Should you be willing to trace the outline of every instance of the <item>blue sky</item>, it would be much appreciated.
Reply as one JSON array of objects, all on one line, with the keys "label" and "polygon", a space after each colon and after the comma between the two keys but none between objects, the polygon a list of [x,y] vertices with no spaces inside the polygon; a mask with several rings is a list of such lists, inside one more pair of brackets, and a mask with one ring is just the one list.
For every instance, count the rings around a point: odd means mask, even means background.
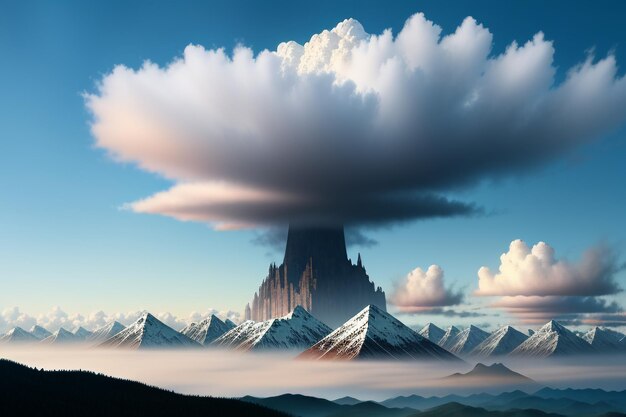
[{"label": "blue sky", "polygon": [[[254,231],[216,232],[205,225],[119,210],[122,205],[167,188],[172,183],[153,174],[111,160],[103,151],[94,147],[82,93],[94,91],[96,83],[118,63],[137,69],[146,58],[163,66],[181,53],[190,42],[210,48],[247,45],[257,52],[291,39],[304,43],[309,37],[349,17],[357,18],[371,34],[390,27],[396,33],[411,14],[421,12],[449,33],[469,14],[494,33],[494,52],[499,53],[513,40],[523,43],[540,30],[555,43],[558,78],[563,79],[566,69],[584,60],[591,48],[599,58],[613,50],[622,69],[626,58],[625,6],[619,2],[535,2],[432,2],[323,2],[224,2],[175,4],[167,1],[107,2],[8,2],[0,16],[0,186],[3,194],[0,204],[0,309],[15,306],[35,316],[57,305],[69,312],[152,310],[184,315],[209,308],[241,310],[257,288],[270,261],[280,261],[281,254],[253,244]],[[543,240],[555,248],[558,256],[576,260],[586,248],[603,242],[614,247],[625,261],[626,239],[624,180],[626,176],[626,130],[621,129],[556,161],[523,174],[456,191],[455,195],[483,206],[488,214],[471,218],[427,220],[367,231],[379,244],[366,248],[349,248],[353,258],[360,250],[371,278],[389,292],[393,282],[418,266],[425,268],[434,263],[443,266],[447,282],[470,293],[477,285],[477,270],[484,265],[494,268],[512,240],[519,238],[530,244]],[[405,321],[419,323],[432,319],[441,324],[468,322],[455,317],[408,317]],[[473,318],[493,324],[509,320],[503,316]],[[626,275],[622,270],[616,278],[626,287]],[[626,300],[621,293],[614,298],[626,306]]]}]

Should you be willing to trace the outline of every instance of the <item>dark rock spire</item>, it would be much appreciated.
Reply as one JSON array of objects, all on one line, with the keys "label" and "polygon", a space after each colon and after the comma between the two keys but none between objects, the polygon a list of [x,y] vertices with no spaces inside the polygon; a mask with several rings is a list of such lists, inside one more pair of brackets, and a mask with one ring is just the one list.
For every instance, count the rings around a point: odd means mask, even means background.
[{"label": "dark rock spire", "polygon": [[300,305],[329,326],[336,327],[366,306],[373,304],[386,311],[385,295],[380,287],[376,288],[370,280],[363,266],[360,254],[355,266],[347,257],[344,231],[343,227],[299,227],[291,225],[289,229],[283,264],[278,267],[271,265],[267,276],[261,285],[249,309],[251,319],[256,321],[265,320],[287,314],[296,306]]}]

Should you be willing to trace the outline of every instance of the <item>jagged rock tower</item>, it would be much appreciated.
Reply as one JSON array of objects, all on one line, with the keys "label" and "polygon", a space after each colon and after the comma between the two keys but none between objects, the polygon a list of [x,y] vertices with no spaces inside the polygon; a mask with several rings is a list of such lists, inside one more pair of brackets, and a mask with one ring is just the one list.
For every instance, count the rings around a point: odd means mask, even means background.
[{"label": "jagged rock tower", "polygon": [[373,304],[386,311],[385,294],[380,287],[376,288],[374,283],[370,281],[359,254],[356,266],[347,256],[344,231],[343,227],[309,228],[290,226],[283,263],[278,267],[274,264],[270,265],[268,274],[255,294],[252,303],[247,305],[245,309],[246,319],[260,321],[282,316],[290,312],[296,305],[300,305],[320,320],[332,327],[337,327],[369,304]]}]

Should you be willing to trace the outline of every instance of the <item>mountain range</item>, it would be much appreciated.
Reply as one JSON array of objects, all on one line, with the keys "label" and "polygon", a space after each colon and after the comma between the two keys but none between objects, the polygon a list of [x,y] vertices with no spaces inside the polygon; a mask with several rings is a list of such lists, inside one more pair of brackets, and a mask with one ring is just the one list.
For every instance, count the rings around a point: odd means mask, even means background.
[{"label": "mountain range", "polygon": [[552,320],[537,331],[513,350],[510,354],[511,356],[532,357],[548,357],[578,354],[588,354],[597,352],[597,349],[556,321]]},{"label": "mountain range", "polygon": [[449,351],[457,355],[466,355],[469,353],[481,343],[489,337],[489,333],[473,325],[471,325],[459,333],[446,344],[450,345]]},{"label": "mountain range", "polygon": [[3,343],[19,343],[19,344],[36,342],[40,340],[39,338],[28,332],[20,327],[15,327],[0,337],[0,342]]},{"label": "mountain range", "polygon": [[386,311],[371,304],[334,331],[299,305],[284,317],[258,322],[248,320],[237,326],[230,320],[223,321],[214,315],[202,321],[192,323],[178,332],[146,312],[134,323],[126,327],[115,320],[93,331],[80,327],[72,333],[62,328],[53,333],[40,326],[33,326],[29,332],[17,326],[0,337],[0,343],[15,344],[66,345],[70,343],[75,345],[128,348],[143,347],[174,348],[178,347],[205,346],[242,350],[281,350],[300,351],[302,357],[321,359],[362,359],[367,358],[390,359],[439,359],[459,357],[469,359],[500,358],[504,356],[534,358],[542,358],[586,354],[626,354],[626,336],[610,329],[595,327],[584,333],[575,333],[556,321],[551,321],[528,336],[511,326],[504,326],[490,333],[472,325],[462,330],[452,325],[444,331],[431,322],[417,332],[409,328]]},{"label": "mountain range", "polygon": [[534,417],[581,416],[623,417],[626,410],[626,391],[580,390],[557,390],[549,388],[543,388],[531,394],[519,390],[507,392],[496,395],[484,393],[465,396],[453,395],[438,397],[424,397],[416,395],[393,397],[380,402],[362,401],[352,397],[343,397],[333,401],[321,398],[297,394],[287,394],[263,398],[248,396],[239,399],[260,405],[298,417],[345,417],[349,416],[362,417]]},{"label": "mountain range", "polygon": [[489,335],[488,337],[479,344],[470,352],[472,356],[483,357],[493,357],[506,355],[513,351],[518,346],[528,339],[529,337],[510,326],[503,326]]},{"label": "mountain range", "polygon": [[248,320],[216,339],[211,345],[216,347],[227,348],[233,348],[239,350],[270,350],[274,349],[293,350],[302,350],[309,347],[330,333],[331,329],[300,306],[296,306],[290,313],[280,318],[267,320],[262,322],[255,322]]},{"label": "mountain range", "polygon": [[[146,415],[153,417],[179,415],[194,417],[217,415],[227,417],[243,416],[343,417],[602,417],[626,417],[626,391],[606,391],[599,389],[563,389],[542,388],[532,393],[517,390],[496,395],[484,393],[465,396],[451,395],[440,397],[423,397],[416,395],[393,397],[380,402],[343,397],[334,401],[298,394],[285,394],[273,397],[262,398],[247,396],[237,399],[226,399],[183,395],[135,382],[82,371],[47,371],[34,369],[0,358],[0,399],[3,414],[14,416],[110,416],[114,415],[118,417]],[[464,375],[481,376],[506,373],[524,377],[499,364],[489,366],[481,365]]]},{"label": "mountain range", "polygon": [[120,332],[101,343],[98,347],[115,348],[122,348],[141,349],[154,348],[177,347],[199,347],[200,344],[188,337],[178,332],[166,325],[149,313],[145,312],[140,318]]},{"label": "mountain range", "polygon": [[207,346],[215,340],[230,330],[237,326],[231,321],[227,319],[226,322],[219,319],[216,315],[212,314],[211,316],[199,322],[194,322],[182,329],[181,333],[196,341],[202,345]]},{"label": "mountain range", "polygon": [[40,343],[46,345],[54,346],[70,344],[78,343],[82,340],[73,333],[61,327],[55,332],[41,341]]}]

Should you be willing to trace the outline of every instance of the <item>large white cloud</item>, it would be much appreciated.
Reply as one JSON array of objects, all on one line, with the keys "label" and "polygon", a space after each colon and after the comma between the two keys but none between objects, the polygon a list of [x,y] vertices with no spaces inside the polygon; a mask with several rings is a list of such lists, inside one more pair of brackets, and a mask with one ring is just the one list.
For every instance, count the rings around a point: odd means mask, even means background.
[{"label": "large white cloud", "polygon": [[620,288],[615,279],[615,274],[618,269],[614,253],[608,247],[601,247],[590,249],[584,253],[581,260],[575,263],[564,259],[557,259],[553,248],[544,242],[540,242],[530,247],[523,241],[518,239],[511,242],[508,252],[504,253],[500,256],[500,265],[496,273],[489,268],[484,266],[479,269],[478,274],[479,280],[476,295],[487,296],[592,296],[612,294],[619,292]]},{"label": "large white cloud", "polygon": [[353,18],[314,36],[303,46],[293,42],[280,43],[276,51],[262,51],[256,57],[250,49],[239,46],[230,57],[223,49],[209,50],[193,44],[185,48],[183,56],[163,67],[147,62],[137,71],[120,65],[102,79],[96,92],[85,97],[93,117],[92,130],[97,144],[119,161],[130,162],[175,181],[173,188],[129,205],[134,211],[165,214],[183,220],[205,221],[221,227],[240,227],[286,221],[368,223],[433,216],[463,215],[475,212],[475,207],[439,197],[452,187],[469,184],[482,178],[528,169],[608,132],[626,120],[626,80],[618,77],[614,55],[595,62],[592,58],[569,70],[565,81],[555,84],[554,46],[539,33],[521,46],[514,42],[500,55],[492,54],[492,34],[472,18],[466,18],[454,33],[441,37],[441,28],[418,14],[411,17],[395,37],[389,29],[378,35],[369,35]]},{"label": "large white cloud", "polygon": [[444,286],[444,272],[442,268],[437,265],[432,265],[425,271],[420,268],[416,268],[407,275],[404,280],[395,284],[394,292],[391,296],[391,301],[401,312],[425,312],[436,307],[448,306],[460,304],[463,298],[462,293],[454,291]]},{"label": "large white cloud", "polygon": [[554,249],[542,241],[530,247],[522,240],[511,241],[508,251],[500,256],[500,263],[497,273],[484,266],[478,270],[478,288],[474,294],[480,296],[499,296],[490,306],[506,311],[521,322],[538,324],[553,319],[571,323],[582,323],[589,320],[601,321],[603,317],[609,317],[621,312],[622,308],[617,303],[601,296],[615,294],[621,291],[615,276],[620,269],[614,251],[604,245],[587,250],[577,262],[557,258]]}]

